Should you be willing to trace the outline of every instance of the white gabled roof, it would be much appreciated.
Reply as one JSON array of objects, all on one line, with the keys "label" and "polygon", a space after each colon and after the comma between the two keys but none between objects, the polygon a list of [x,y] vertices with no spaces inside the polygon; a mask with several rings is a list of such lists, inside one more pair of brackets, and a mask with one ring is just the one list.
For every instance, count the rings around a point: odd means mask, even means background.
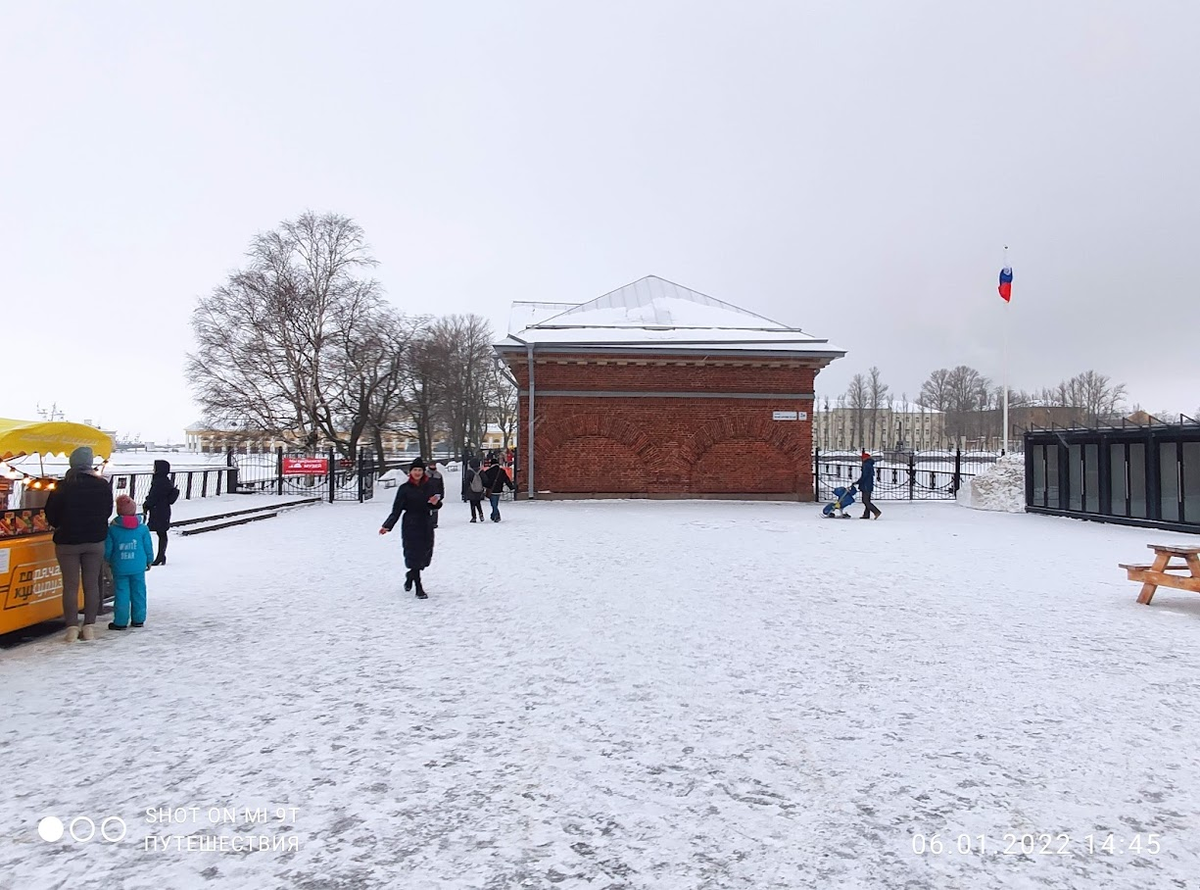
[{"label": "white gabled roof", "polygon": [[[567,344],[645,349],[711,347],[725,350],[752,351],[809,352],[835,356],[846,352],[801,330],[656,276],[647,276],[583,304],[514,303],[512,319],[524,321],[523,328],[509,327],[514,333],[500,346]],[[557,313],[545,314],[555,304],[561,307]]]},{"label": "white gabled roof", "polygon": [[788,330],[787,326],[656,276],[647,276],[588,302],[578,305],[552,317],[536,323],[539,328],[562,327],[679,328],[754,330]]}]

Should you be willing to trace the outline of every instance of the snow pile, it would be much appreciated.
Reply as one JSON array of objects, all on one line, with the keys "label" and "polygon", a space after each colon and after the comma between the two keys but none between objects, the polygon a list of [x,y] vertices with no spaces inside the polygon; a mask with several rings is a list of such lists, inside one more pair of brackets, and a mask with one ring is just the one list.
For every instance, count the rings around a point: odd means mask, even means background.
[{"label": "snow pile", "polygon": [[976,509],[1015,513],[1024,512],[1026,504],[1025,481],[1025,462],[1023,454],[1009,454],[998,459],[994,466],[986,472],[975,477],[963,490],[963,497],[959,499],[969,506]]}]

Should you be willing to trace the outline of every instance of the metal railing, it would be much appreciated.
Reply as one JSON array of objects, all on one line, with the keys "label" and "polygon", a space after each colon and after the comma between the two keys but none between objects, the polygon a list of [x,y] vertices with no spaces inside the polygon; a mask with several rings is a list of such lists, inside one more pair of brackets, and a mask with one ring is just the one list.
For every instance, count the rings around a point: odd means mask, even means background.
[{"label": "metal railing", "polygon": [[[982,473],[998,459],[998,453],[954,451],[882,452],[876,456],[873,500],[954,500],[965,479]],[[823,453],[818,450],[814,454],[814,495],[817,501],[830,498],[834,488],[848,486],[857,482],[862,474],[862,459],[850,452]]]}]

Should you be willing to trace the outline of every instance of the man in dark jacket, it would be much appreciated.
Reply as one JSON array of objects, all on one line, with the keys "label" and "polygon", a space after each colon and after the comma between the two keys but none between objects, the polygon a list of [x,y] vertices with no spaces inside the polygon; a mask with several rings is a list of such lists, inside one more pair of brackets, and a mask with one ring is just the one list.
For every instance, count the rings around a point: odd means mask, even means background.
[{"label": "man in dark jacket", "polygon": [[[53,539],[63,585],[63,610],[68,642],[93,639],[95,622],[101,605],[100,584],[109,519],[113,511],[113,495],[109,482],[92,471],[93,455],[91,448],[81,447],[72,452],[69,459],[70,470],[50,494],[45,503],[44,512],[47,522],[54,530]],[[78,623],[78,601],[81,577],[84,594],[84,620],[82,633]]]},{"label": "man in dark jacket", "polygon": [[171,523],[171,507],[179,497],[180,492],[170,478],[170,463],[164,460],[156,460],[150,489],[143,503],[143,511],[149,513],[147,527],[157,535],[158,543],[158,553],[152,565],[165,565],[168,533]]},{"label": "man in dark jacket", "polygon": [[481,474],[486,496],[489,500],[491,507],[491,520],[496,523],[501,521],[499,506],[500,497],[505,487],[515,491],[515,487],[505,469],[501,465],[498,457],[493,456],[490,460],[488,469]]},{"label": "man in dark jacket", "polygon": [[412,463],[408,478],[397,490],[392,510],[378,533],[384,535],[390,532],[402,515],[401,532],[404,556],[407,570],[404,590],[411,590],[415,584],[417,598],[426,599],[427,595],[422,585],[421,572],[431,564],[434,547],[433,515],[441,508],[442,500],[430,487],[425,476],[425,463],[419,458]]},{"label": "man in dark jacket", "polygon": [[872,497],[875,478],[875,466],[873,457],[864,450],[861,455],[862,459],[862,473],[857,484],[863,499],[864,512],[860,519],[880,518],[881,512],[872,502]]}]

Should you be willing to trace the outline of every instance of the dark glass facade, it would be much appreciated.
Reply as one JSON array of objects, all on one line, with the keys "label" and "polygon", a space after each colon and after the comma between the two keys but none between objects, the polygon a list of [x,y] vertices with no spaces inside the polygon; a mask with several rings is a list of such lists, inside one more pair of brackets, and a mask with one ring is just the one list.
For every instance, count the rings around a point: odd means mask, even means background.
[{"label": "dark glass facade", "polygon": [[1187,531],[1200,532],[1200,423],[1116,428],[1036,430],[1025,433],[1027,511]]}]

